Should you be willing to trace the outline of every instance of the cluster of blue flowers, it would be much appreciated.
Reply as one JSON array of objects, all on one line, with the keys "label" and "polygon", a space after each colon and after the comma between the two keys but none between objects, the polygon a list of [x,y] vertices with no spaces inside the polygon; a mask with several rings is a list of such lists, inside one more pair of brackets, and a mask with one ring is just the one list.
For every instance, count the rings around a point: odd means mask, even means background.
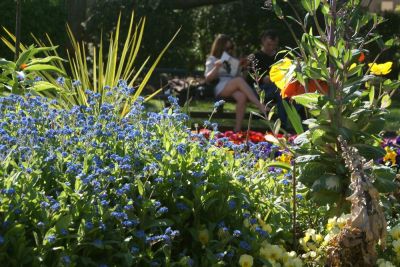
[{"label": "cluster of blue flowers", "polygon": [[[230,242],[223,244],[227,247],[235,246],[244,253],[253,248],[247,241],[252,233],[239,227],[243,220],[243,209],[250,210],[246,194],[230,180],[245,181],[246,169],[253,166],[240,166],[240,171],[230,168],[224,151],[216,149],[212,141],[205,140],[203,136],[192,132],[186,127],[188,116],[180,112],[176,99],[170,98],[171,107],[158,113],[146,113],[142,97],[133,103],[127,115],[121,119],[120,111],[124,103],[119,94],[131,96],[135,91],[121,81],[121,91],[109,88],[103,96],[98,93],[86,91],[88,106],[75,106],[68,110],[59,108],[57,101],[30,95],[23,96],[11,95],[0,99],[0,246],[22,246],[31,258],[24,261],[33,262],[38,258],[68,266],[73,262],[77,264],[136,266],[163,265],[166,258],[191,265],[202,262],[197,252],[202,251],[202,244],[193,245],[189,252],[187,242],[193,238],[193,232],[197,231],[200,223],[211,226],[224,219],[227,223],[220,227],[223,232],[234,237]],[[215,243],[213,260],[235,263],[240,255],[230,250],[221,253],[221,244]],[[266,158],[276,150],[270,144],[252,145],[250,153],[257,158]],[[4,253],[0,248],[0,263],[19,255]],[[180,253],[173,255],[164,255],[165,245]],[[20,239],[9,237],[13,234],[24,237],[25,242],[16,244]],[[265,234],[262,229],[258,229],[253,239]],[[44,245],[43,249],[33,249],[38,241]],[[245,151],[245,146],[234,146],[235,151]],[[97,255],[91,259],[85,255]],[[76,81],[73,86],[81,86]],[[54,247],[63,249],[53,251]]]}]

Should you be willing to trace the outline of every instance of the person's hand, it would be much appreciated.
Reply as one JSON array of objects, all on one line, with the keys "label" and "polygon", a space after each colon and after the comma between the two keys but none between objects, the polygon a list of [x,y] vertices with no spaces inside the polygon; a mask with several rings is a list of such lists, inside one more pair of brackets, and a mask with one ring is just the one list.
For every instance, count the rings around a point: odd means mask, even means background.
[{"label": "person's hand", "polygon": [[222,60],[216,60],[214,64],[215,64],[215,67],[219,69],[223,64]]},{"label": "person's hand", "polygon": [[240,66],[245,68],[248,67],[250,62],[249,61],[245,56],[244,58],[240,58],[239,64]]}]

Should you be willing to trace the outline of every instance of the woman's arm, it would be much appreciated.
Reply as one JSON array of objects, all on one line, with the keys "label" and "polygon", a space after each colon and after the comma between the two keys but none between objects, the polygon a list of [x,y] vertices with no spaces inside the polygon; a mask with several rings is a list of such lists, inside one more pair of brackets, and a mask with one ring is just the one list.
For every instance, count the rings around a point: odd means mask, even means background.
[{"label": "woman's arm", "polygon": [[205,78],[207,83],[209,83],[218,78],[219,76],[219,70],[222,65],[223,64],[221,60],[216,60],[214,63],[212,68],[205,73]]}]

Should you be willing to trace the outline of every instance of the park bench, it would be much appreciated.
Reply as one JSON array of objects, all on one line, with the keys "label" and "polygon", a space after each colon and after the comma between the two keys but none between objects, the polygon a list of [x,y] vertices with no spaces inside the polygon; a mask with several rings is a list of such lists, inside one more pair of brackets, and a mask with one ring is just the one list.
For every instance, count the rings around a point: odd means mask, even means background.
[{"label": "park bench", "polygon": [[[162,92],[156,95],[155,98],[163,100],[168,106],[168,97],[172,95],[178,98],[178,103],[183,107],[186,103],[190,104],[193,101],[215,102],[221,100],[228,102],[234,102],[234,100],[230,98],[216,98],[214,95],[212,86],[206,84],[204,77],[204,72],[200,71],[189,71],[185,69],[157,68],[154,71],[149,83],[153,91],[159,88],[162,88]],[[235,119],[235,112],[224,111],[224,105],[221,105],[213,115],[213,118],[222,119]],[[205,111],[194,111],[190,112],[190,118],[199,118],[208,119],[213,110],[209,110]],[[245,120],[249,118],[250,114],[248,111],[245,116]],[[256,116],[253,116],[254,119],[260,119]]]}]

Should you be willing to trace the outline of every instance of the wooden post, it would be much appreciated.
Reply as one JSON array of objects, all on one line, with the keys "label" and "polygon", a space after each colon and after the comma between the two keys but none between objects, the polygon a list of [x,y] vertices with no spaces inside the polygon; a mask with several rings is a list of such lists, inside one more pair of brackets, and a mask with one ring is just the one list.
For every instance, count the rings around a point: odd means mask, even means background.
[{"label": "wooden post", "polygon": [[15,48],[15,61],[18,59],[19,55],[20,47],[19,49],[20,44],[21,26],[21,0],[16,0],[16,22],[15,33],[16,37]]}]

